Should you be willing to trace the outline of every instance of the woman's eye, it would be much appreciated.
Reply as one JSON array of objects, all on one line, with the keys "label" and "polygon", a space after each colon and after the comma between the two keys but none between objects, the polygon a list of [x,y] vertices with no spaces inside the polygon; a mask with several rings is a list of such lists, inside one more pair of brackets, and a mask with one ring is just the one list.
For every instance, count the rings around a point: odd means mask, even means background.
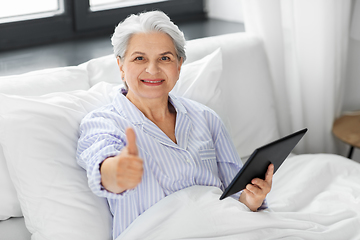
[{"label": "woman's eye", "polygon": [[166,56],[162,56],[161,59],[163,61],[169,61],[170,59],[170,58]]},{"label": "woman's eye", "polygon": [[136,57],[135,60],[140,61],[144,60],[144,57],[138,56],[140,57]]}]

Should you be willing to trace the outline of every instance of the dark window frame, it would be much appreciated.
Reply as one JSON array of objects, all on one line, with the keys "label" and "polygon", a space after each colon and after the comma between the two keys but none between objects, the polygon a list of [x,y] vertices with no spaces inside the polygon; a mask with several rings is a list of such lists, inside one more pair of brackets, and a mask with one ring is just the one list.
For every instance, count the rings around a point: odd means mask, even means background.
[{"label": "dark window frame", "polygon": [[68,36],[71,34],[73,27],[72,14],[73,16],[72,10],[71,1],[65,0],[64,5],[64,12],[63,14],[50,17],[26,20],[22,21],[2,23],[0,25],[0,51],[8,50],[40,44],[62,40],[64,36]]},{"label": "dark window frame", "polygon": [[124,7],[125,8],[110,9],[108,10],[91,12],[90,9],[89,1],[85,0],[79,0],[75,2],[75,7],[76,29],[80,31],[85,30],[100,28],[111,26],[115,27],[119,23],[119,19],[124,19],[131,14],[141,12],[152,10],[161,10],[167,13],[174,22],[179,22],[183,21],[192,20],[202,19],[205,17],[204,12],[204,8],[203,1],[195,0],[171,0],[162,2],[143,4],[143,5]]},{"label": "dark window frame", "polygon": [[172,0],[135,6],[91,12],[88,0],[64,0],[64,5],[65,13],[51,17],[14,22],[4,23],[0,24],[0,51],[12,50],[14,49],[39,45],[44,44],[76,39],[80,38],[111,34],[117,24],[131,14],[146,11],[158,9],[164,11],[176,23],[197,20],[201,20],[206,18],[203,0]]}]

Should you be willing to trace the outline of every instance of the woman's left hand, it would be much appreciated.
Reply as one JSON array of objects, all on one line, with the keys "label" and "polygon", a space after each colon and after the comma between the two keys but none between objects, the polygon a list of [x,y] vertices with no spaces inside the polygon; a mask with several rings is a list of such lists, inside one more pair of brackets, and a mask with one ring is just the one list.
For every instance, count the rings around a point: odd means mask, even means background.
[{"label": "woman's left hand", "polygon": [[239,201],[245,204],[250,210],[255,211],[261,206],[267,195],[270,191],[272,186],[272,181],[274,169],[274,165],[270,164],[267,171],[265,176],[265,180],[264,180],[257,178],[253,179],[250,184],[247,185],[240,196]]}]

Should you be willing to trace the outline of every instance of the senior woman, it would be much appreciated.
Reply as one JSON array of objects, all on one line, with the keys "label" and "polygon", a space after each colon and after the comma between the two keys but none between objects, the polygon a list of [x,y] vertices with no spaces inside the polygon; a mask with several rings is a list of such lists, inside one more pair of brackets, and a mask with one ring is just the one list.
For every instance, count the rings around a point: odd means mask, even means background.
[{"label": "senior woman", "polygon": [[[183,34],[170,20],[165,14],[159,11],[154,11],[130,16],[117,26],[112,38],[112,42],[122,78],[126,87],[119,92],[111,104],[89,113],[81,122],[77,156],[79,164],[87,170],[90,188],[96,195],[107,198],[113,218],[113,237],[117,237],[142,213],[166,196],[180,190],[194,185],[215,186],[224,190],[242,166],[241,161],[221,120],[215,112],[203,105],[187,99],[173,96],[170,92],[178,80],[182,65],[186,58],[184,49],[185,41]],[[254,179],[243,192],[233,196],[254,211],[265,207],[265,198],[271,188],[273,166],[270,164],[265,180]]]}]

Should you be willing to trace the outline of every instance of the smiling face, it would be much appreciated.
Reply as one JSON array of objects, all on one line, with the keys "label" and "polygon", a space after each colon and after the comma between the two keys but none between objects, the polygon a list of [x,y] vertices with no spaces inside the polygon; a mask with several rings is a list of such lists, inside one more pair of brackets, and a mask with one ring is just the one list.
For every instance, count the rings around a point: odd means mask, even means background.
[{"label": "smiling face", "polygon": [[138,101],[154,99],[165,100],[167,103],[168,94],[175,85],[179,77],[182,61],[178,59],[173,41],[167,34],[160,32],[153,32],[149,33],[141,33],[135,34],[130,38],[125,56],[122,60],[118,59],[118,63],[120,68],[121,74],[128,86],[128,92],[127,96],[133,103]]}]

